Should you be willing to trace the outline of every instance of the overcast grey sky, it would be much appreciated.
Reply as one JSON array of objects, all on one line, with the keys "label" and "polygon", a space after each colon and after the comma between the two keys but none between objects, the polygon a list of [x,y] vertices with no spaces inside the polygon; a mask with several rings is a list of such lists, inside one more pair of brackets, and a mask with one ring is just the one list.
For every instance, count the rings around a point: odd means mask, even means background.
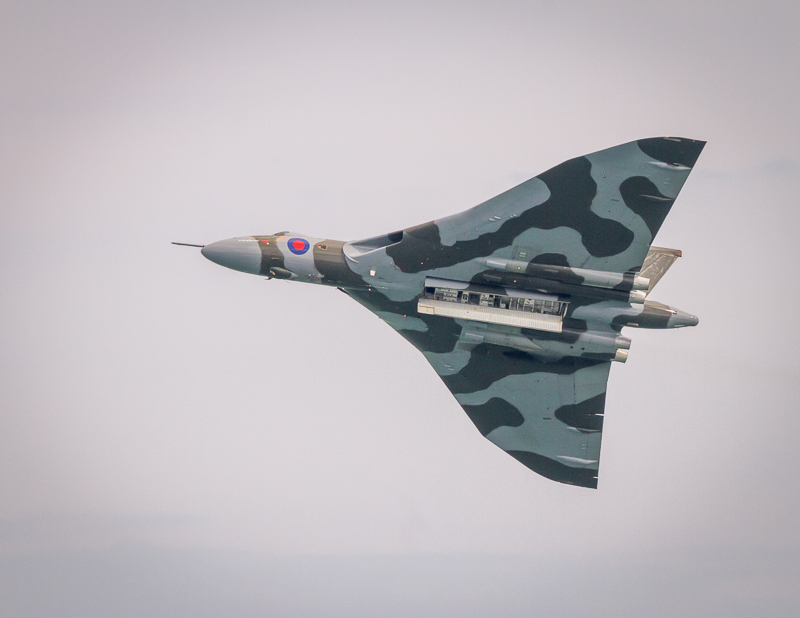
[{"label": "overcast grey sky", "polygon": [[[486,616],[794,616],[800,599],[800,571],[797,329],[800,138],[800,11],[795,2],[388,2],[17,2],[0,2],[0,605],[4,616]],[[638,138],[664,134],[709,141],[655,243],[685,252],[651,297],[699,315],[699,327],[675,332],[625,331],[633,340],[629,363],[611,369],[598,491],[563,486],[535,475],[483,439],[419,353],[379,320],[336,290],[263,280],[220,268],[171,240],[198,243],[286,229],[346,240],[388,232],[468,208],[566,159]]]}]

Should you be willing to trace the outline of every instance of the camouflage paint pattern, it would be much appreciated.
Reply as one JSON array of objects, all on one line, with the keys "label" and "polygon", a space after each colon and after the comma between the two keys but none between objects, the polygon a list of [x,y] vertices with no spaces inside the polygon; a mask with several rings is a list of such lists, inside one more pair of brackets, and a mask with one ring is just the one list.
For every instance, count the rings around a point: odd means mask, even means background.
[{"label": "camouflage paint pattern", "polygon": [[[317,238],[291,232],[224,240],[203,247],[203,255],[222,265],[252,274],[337,287],[376,314],[420,350],[483,436],[534,471],[555,481],[596,488],[607,382],[612,360],[624,360],[631,341],[619,333],[623,327],[672,328],[697,325],[697,317],[644,298],[681,252],[650,246],[705,144],[701,141],[666,137],[640,140],[569,160],[487,201],[461,213],[377,237],[349,242]],[[527,290],[569,302],[557,332],[420,313],[417,302],[425,295],[426,278],[454,281],[454,289],[492,291],[513,296]]]}]

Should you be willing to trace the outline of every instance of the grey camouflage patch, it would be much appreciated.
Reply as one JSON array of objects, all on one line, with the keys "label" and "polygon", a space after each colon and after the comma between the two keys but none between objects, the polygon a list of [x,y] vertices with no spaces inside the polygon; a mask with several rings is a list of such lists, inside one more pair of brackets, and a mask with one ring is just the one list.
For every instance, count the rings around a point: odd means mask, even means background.
[{"label": "grey camouflage patch", "polygon": [[[611,361],[625,361],[631,340],[619,335],[622,327],[667,328],[696,325],[697,317],[645,298],[681,252],[650,247],[703,148],[704,142],[680,138],[654,138],[641,140],[572,159],[464,212],[384,235],[347,243],[286,232],[256,237],[261,255],[259,274],[337,287],[382,319],[422,352],[482,435],[536,473],[556,481],[594,488],[597,482],[607,383]],[[436,286],[447,315],[436,315],[432,305],[424,307],[426,281]],[[225,261],[224,247],[243,248],[221,241],[213,251],[213,261],[243,271],[241,256]],[[564,309],[551,313],[536,301],[513,300],[537,295]],[[306,251],[286,245],[294,237],[310,244]]]}]

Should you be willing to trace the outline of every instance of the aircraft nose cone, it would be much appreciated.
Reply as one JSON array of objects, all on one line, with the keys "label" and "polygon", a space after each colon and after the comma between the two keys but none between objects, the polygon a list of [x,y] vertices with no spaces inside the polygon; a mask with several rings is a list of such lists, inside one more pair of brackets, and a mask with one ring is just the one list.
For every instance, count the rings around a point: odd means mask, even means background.
[{"label": "aircraft nose cone", "polygon": [[679,310],[669,318],[668,324],[668,328],[678,328],[688,326],[696,326],[699,322],[698,317]]},{"label": "aircraft nose cone", "polygon": [[251,274],[259,274],[261,267],[261,252],[257,239],[248,237],[221,240],[204,246],[201,250],[201,254],[212,262],[231,269]]}]

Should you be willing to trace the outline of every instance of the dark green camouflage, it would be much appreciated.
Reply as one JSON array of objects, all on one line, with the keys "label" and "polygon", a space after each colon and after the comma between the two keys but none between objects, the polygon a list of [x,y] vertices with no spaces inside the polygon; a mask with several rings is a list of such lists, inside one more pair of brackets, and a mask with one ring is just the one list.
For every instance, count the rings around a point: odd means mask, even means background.
[{"label": "dark green camouflage", "polygon": [[663,137],[636,141],[567,161],[465,212],[388,234],[349,243],[288,232],[224,240],[203,247],[203,255],[220,264],[247,273],[337,287],[381,318],[421,351],[481,433],[524,465],[551,480],[596,488],[607,383],[611,361],[626,361],[630,341],[620,333],[622,327],[673,328],[698,324],[696,317],[644,298],[681,252],[650,246],[703,148],[704,141]]}]

